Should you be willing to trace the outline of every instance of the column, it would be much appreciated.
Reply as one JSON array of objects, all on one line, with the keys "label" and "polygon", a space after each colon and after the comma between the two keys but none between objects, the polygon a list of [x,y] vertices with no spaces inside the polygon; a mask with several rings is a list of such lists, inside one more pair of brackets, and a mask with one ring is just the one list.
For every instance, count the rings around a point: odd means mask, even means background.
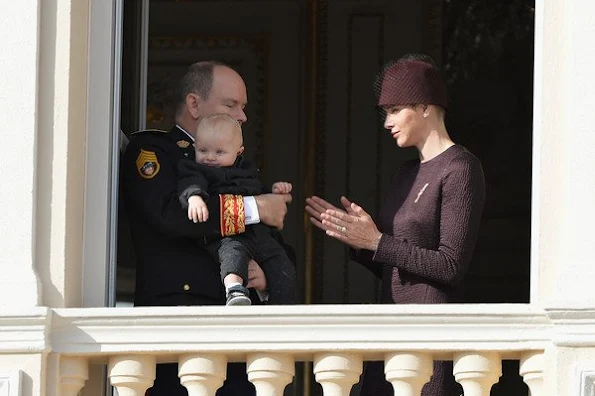
[{"label": "column", "polygon": [[343,354],[322,353],[315,355],[313,369],[316,381],[322,385],[324,396],[348,396],[353,385],[358,382],[363,368],[363,361],[360,355],[347,353]]},{"label": "column", "polygon": [[563,4],[556,0],[543,0],[536,3],[534,130],[532,265],[531,271],[532,285],[531,301],[548,306],[572,305],[595,306],[595,290],[592,286],[595,273],[591,248],[595,243],[595,233],[593,229],[595,222],[595,156],[592,151],[595,146],[591,107],[595,105],[594,75],[595,55],[592,38],[595,33],[591,17],[595,11],[595,3],[588,0],[571,0]]},{"label": "column", "polygon": [[519,373],[529,388],[530,392],[530,396],[539,396],[543,395],[543,384],[545,364],[544,359],[544,353],[540,351],[531,351],[523,354],[520,361],[520,366]]},{"label": "column", "polygon": [[460,383],[463,388],[465,396],[489,396],[491,388],[497,382],[502,374],[501,363],[501,359],[498,353],[492,352],[464,352],[462,353],[455,353],[453,361],[454,364],[453,371],[456,381]]},{"label": "column", "polygon": [[190,355],[182,356],[179,360],[179,375],[181,384],[187,388],[189,396],[211,396],[215,395],[216,390],[222,386],[226,377],[227,359],[224,355],[207,354],[195,355]]},{"label": "column", "polygon": [[545,351],[544,389],[549,393],[557,395],[579,394],[579,378],[595,371],[595,342],[590,335],[595,327],[595,289],[593,285],[595,270],[592,248],[595,244],[595,233],[593,229],[595,222],[595,156],[593,152],[595,141],[591,109],[595,104],[595,52],[592,38],[595,34],[592,16],[595,12],[595,3],[589,0],[571,0],[563,3],[556,0],[541,0],[536,2],[534,139],[533,168],[531,302],[545,307],[553,324],[551,345]]},{"label": "column", "polygon": [[385,372],[387,381],[391,382],[393,386],[395,395],[404,396],[420,396],[423,385],[429,381],[433,371],[433,360],[431,356],[421,353],[394,353],[386,355],[385,360]]},{"label": "column", "polygon": [[295,363],[293,358],[290,354],[272,353],[257,353],[255,354],[250,354],[247,359],[247,367],[248,379],[254,384],[258,396],[282,396],[285,388],[292,381],[295,374]]},{"label": "column", "polygon": [[88,363],[87,359],[83,358],[61,356],[60,361],[59,379],[60,385],[61,395],[66,396],[77,396],[79,392],[84,386],[85,383],[89,377]]},{"label": "column", "polygon": [[144,396],[147,389],[153,385],[155,377],[156,361],[155,356],[145,355],[129,355],[127,356],[114,356],[109,359],[108,368],[108,375],[112,384],[117,390],[119,396]]}]

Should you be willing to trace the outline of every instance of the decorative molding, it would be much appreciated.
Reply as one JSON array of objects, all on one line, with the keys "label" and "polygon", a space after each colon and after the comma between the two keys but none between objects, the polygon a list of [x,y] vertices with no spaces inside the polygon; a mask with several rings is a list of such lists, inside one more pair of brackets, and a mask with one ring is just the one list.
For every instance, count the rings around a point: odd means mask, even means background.
[{"label": "decorative molding", "polygon": [[0,309],[0,353],[4,354],[13,353],[49,353],[50,349],[48,334],[51,324],[51,317],[52,313],[50,309],[45,307],[36,307],[27,309]]},{"label": "decorative molding", "polygon": [[0,372],[0,396],[21,396],[21,379],[22,373],[19,369],[14,371],[4,372]]},{"label": "decorative molding", "polygon": [[544,308],[552,324],[552,341],[556,346],[573,347],[595,347],[595,308],[591,307],[575,307],[565,308]]},{"label": "decorative molding", "polygon": [[445,304],[436,306],[412,305],[331,305],[228,307],[155,307],[76,309],[55,309],[53,322],[52,343],[54,353],[78,355],[99,355],[154,352],[158,355],[203,352],[223,352],[237,357],[253,351],[282,351],[296,353],[300,359],[308,359],[316,352],[334,350],[363,352],[366,359],[377,359],[386,351],[424,350],[438,357],[451,357],[453,352],[483,350],[502,352],[505,358],[519,359],[523,352],[530,350],[544,350],[550,343],[550,323],[544,311],[528,305],[465,305]]}]

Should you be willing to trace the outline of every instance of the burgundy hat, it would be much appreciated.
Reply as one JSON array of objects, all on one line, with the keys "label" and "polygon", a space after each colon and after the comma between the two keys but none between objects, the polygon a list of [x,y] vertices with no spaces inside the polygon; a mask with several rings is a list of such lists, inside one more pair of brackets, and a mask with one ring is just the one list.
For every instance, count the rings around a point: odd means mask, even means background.
[{"label": "burgundy hat", "polygon": [[440,71],[427,62],[415,60],[409,60],[405,61],[399,61],[386,68],[381,78],[382,83],[378,103],[380,107],[419,104],[427,104],[438,105],[446,109],[447,107],[447,97],[445,84],[440,74]]}]

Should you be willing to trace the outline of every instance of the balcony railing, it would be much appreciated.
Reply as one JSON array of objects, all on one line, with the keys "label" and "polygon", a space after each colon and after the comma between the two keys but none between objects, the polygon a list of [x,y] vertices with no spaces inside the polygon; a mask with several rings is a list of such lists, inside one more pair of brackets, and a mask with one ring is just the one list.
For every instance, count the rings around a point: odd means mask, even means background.
[{"label": "balcony railing", "polygon": [[311,305],[301,306],[112,308],[51,310],[48,340],[51,352],[59,357],[57,382],[63,396],[75,396],[86,383],[89,363],[107,363],[110,383],[116,387],[120,396],[142,396],[153,383],[156,363],[178,361],[180,382],[188,388],[190,396],[212,396],[224,380],[227,362],[246,361],[249,380],[254,383],[259,396],[282,395],[284,387],[293,381],[295,361],[312,361],[313,375],[322,387],[325,396],[349,395],[350,388],[359,380],[364,360],[384,360],[386,377],[399,396],[419,396],[423,385],[431,376],[433,360],[454,360],[453,374],[464,390],[465,396],[488,396],[491,388],[501,375],[501,360],[506,359],[520,360],[520,374],[534,396],[547,395],[542,388],[544,364],[543,352],[552,340],[552,321],[545,311],[530,305]]}]

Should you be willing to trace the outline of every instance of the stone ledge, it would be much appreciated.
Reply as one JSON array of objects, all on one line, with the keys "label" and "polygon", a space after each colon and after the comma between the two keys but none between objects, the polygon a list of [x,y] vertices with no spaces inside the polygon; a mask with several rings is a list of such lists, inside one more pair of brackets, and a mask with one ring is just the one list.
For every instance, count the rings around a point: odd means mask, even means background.
[{"label": "stone ledge", "polygon": [[449,357],[452,352],[486,350],[501,352],[505,358],[518,358],[520,353],[530,350],[543,350],[550,342],[550,323],[544,311],[528,305],[458,305],[336,305],[231,307],[168,307],[65,309],[56,309],[53,324],[51,351],[64,354],[96,356],[128,353],[179,354],[183,353],[212,352],[241,355],[255,351],[276,351],[293,353],[299,358],[308,359],[318,351],[358,351],[372,359],[387,351],[427,351],[436,356]]},{"label": "stone ledge", "polygon": [[0,353],[4,354],[15,353],[47,353],[50,351],[49,336],[51,329],[52,310],[46,307],[33,307],[31,308],[0,308]]}]

